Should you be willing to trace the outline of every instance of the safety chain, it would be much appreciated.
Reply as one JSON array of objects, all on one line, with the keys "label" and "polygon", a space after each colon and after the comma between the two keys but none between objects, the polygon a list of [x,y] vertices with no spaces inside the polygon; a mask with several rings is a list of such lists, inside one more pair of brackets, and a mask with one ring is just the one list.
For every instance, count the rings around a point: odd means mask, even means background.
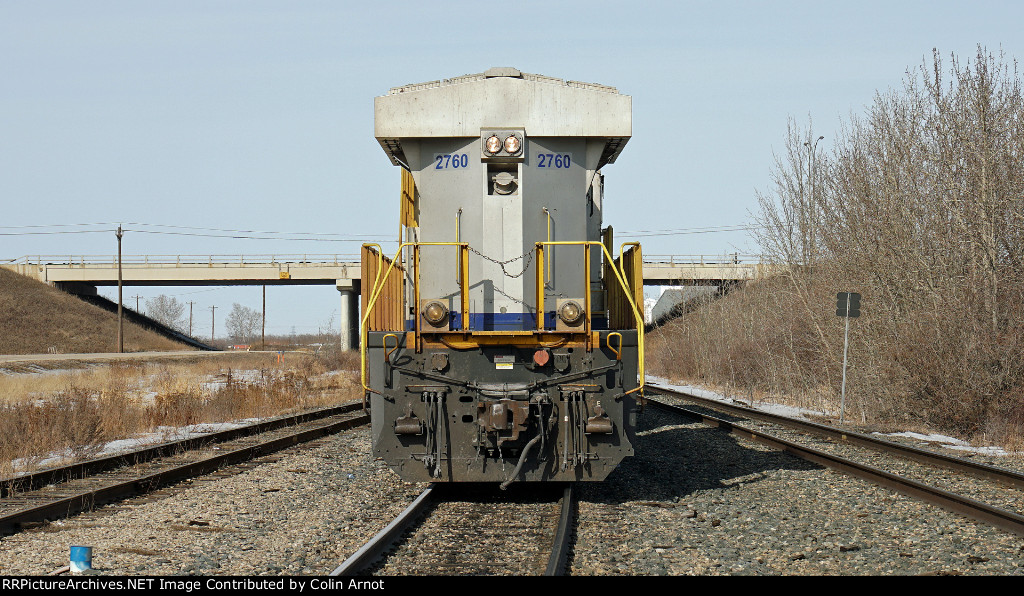
[{"label": "safety chain", "polygon": [[[507,277],[514,279],[520,277],[525,274],[528,269],[533,257],[534,251],[529,251],[517,257],[504,261],[500,261],[485,255],[469,245],[468,250],[476,254],[482,258],[498,265],[502,270],[503,274]],[[522,271],[516,275],[511,274],[506,270],[505,266],[509,264],[525,258]]]},{"label": "safety chain", "polygon": [[525,301],[514,297],[502,291],[498,288],[494,286],[493,290],[505,298],[513,302],[520,304],[524,306],[529,306]]}]

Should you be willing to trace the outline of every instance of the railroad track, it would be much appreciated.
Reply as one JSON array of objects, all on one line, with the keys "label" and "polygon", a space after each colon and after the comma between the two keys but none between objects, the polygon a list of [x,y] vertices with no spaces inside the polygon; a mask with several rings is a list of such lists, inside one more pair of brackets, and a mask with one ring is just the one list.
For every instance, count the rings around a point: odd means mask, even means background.
[{"label": "railroad track", "polygon": [[191,478],[214,472],[226,466],[242,463],[285,448],[368,423],[370,417],[361,411],[362,402],[353,402],[341,406],[277,418],[252,425],[160,445],[128,453],[101,458],[0,481],[0,534],[10,534],[39,523],[72,515],[110,503],[136,496]]},{"label": "railroad track", "polygon": [[575,520],[576,498],[573,484],[524,488],[504,492],[489,488],[475,488],[467,492],[465,486],[431,485],[399,516],[330,574],[336,576],[379,574],[424,575],[567,575]]},{"label": "railroad track", "polygon": [[[665,396],[700,406],[696,409],[649,399],[651,405],[716,426],[734,435],[759,442],[821,465],[864,479],[1024,537],[1024,493],[1024,474],[1011,470],[901,444],[873,436],[704,398],[649,383],[650,389]],[[727,414],[731,419],[710,413],[707,408]],[[737,424],[738,418],[748,422]]]}]

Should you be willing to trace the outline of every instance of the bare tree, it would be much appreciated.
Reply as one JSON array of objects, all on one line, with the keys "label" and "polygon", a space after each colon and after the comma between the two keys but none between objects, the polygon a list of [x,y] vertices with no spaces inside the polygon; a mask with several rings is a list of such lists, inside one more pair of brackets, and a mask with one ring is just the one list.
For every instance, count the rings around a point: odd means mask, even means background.
[{"label": "bare tree", "polygon": [[176,298],[163,295],[146,300],[146,310],[147,316],[171,328],[181,331],[186,330],[187,326],[185,316],[185,303],[179,302]]},{"label": "bare tree", "polygon": [[262,316],[259,311],[234,303],[232,309],[226,318],[225,325],[229,336],[233,339],[242,343],[250,343],[255,340],[261,328]]},{"label": "bare tree", "polygon": [[834,308],[836,292],[853,291],[863,294],[863,314],[852,331],[850,386],[863,419],[924,423],[955,432],[993,436],[1024,433],[1024,239],[1024,99],[1016,63],[979,48],[971,60],[944,60],[938,52],[908,72],[901,88],[877,93],[874,102],[862,115],[852,116],[825,140],[810,126],[789,125],[785,147],[776,161],[773,187],[759,195],[762,246],[769,259],[788,266],[786,275],[758,289],[758,319],[751,319],[739,294],[678,326],[689,345],[702,346],[684,359],[694,374],[714,382],[817,395],[827,402],[838,390],[843,325]]},{"label": "bare tree", "polygon": [[[902,89],[878,94],[867,115],[851,120],[829,161],[826,184],[811,196],[811,214],[794,218],[794,193],[776,195],[786,217],[766,208],[767,223],[775,222],[773,237],[809,237],[821,266],[803,272],[799,285],[806,295],[817,293],[825,304],[831,292],[861,289],[865,297],[865,315],[859,335],[865,346],[861,382],[870,384],[873,394],[886,397],[882,407],[964,432],[981,432],[993,417],[1024,418],[1019,398],[1024,385],[1024,361],[1020,349],[1024,318],[1018,305],[1024,297],[1022,222],[1024,211],[1024,103],[1016,65],[979,47],[974,59],[964,64],[954,56],[947,71],[939,52],[933,52],[932,60],[909,72]],[[778,251],[789,262],[808,259],[790,244],[788,254]],[[819,324],[827,325],[828,312],[823,310]],[[796,176],[791,166],[783,174],[788,178]]]}]

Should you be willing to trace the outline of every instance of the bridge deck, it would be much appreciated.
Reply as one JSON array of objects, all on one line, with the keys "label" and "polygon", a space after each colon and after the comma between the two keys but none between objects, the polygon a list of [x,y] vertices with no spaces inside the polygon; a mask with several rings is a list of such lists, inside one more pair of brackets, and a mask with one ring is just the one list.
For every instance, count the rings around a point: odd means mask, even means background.
[{"label": "bridge deck", "polygon": [[[131,256],[122,258],[121,267],[122,280],[125,285],[153,286],[204,285],[334,285],[340,280],[354,280],[359,278],[360,266],[357,255],[259,255],[247,256],[217,255],[207,256],[181,255],[177,256]],[[33,256],[0,265],[47,283],[79,283],[97,286],[117,285],[118,277],[117,257],[105,256],[57,257]]]},{"label": "bridge deck", "polygon": [[[359,280],[360,264],[356,255],[168,255],[153,256],[124,256],[121,263],[122,277],[124,285],[155,286],[202,285],[331,285]],[[644,259],[643,276],[645,285],[720,285],[724,283],[761,279],[773,273],[774,267],[763,264],[750,255],[653,255]],[[22,257],[0,265],[47,283],[78,283],[96,286],[117,285],[118,273],[116,256],[65,256]]]}]

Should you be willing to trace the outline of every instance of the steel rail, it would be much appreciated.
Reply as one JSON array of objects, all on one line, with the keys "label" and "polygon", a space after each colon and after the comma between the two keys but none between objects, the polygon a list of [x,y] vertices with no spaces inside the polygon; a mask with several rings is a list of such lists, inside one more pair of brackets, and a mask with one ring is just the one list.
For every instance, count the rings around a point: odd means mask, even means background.
[{"label": "steel rail", "polygon": [[804,446],[706,414],[654,400],[647,400],[650,405],[675,413],[700,420],[706,424],[717,427],[738,437],[752,440],[812,462],[837,470],[924,501],[970,518],[1024,536],[1024,516],[991,506],[973,499],[892,474],[883,470],[848,460],[819,450]]},{"label": "steel rail", "polygon": [[988,464],[978,463],[928,450],[897,443],[865,434],[761,411],[755,409],[701,397],[688,392],[671,389],[649,382],[648,387],[659,392],[688,400],[722,410],[738,416],[770,422],[832,439],[897,455],[922,463],[946,468],[987,480],[1004,483],[1019,489],[1024,489],[1024,474],[1011,470]]},{"label": "steel rail", "polygon": [[152,473],[117,481],[99,488],[80,491],[71,495],[57,498],[37,506],[17,511],[0,517],[0,534],[16,532],[22,524],[69,516],[108,503],[139,495],[190,478],[210,473],[224,466],[240,463],[302,443],[368,423],[369,416],[364,414],[292,433],[253,445],[248,445],[196,461]]},{"label": "steel rail", "polygon": [[183,451],[192,450],[208,444],[230,441],[245,436],[258,434],[284,427],[351,412],[363,406],[361,400],[337,406],[276,418],[249,425],[176,441],[167,442],[131,452],[107,456],[0,480],[0,498],[6,498],[19,491],[35,490],[40,487],[75,479],[168,456]]},{"label": "steel rail", "polygon": [[331,576],[350,576],[362,574],[391,548],[428,508],[434,504],[435,500],[434,492],[436,485],[431,484],[403,511],[383,529],[329,574]]},{"label": "steel rail", "polygon": [[[330,573],[330,576],[355,576],[367,574],[373,567],[386,558],[388,552],[401,541],[408,531],[413,528],[429,509],[439,502],[441,489],[450,489],[451,487],[432,484],[399,514],[399,515]],[[562,491],[559,520],[551,544],[551,550],[544,572],[544,576],[559,576],[567,574],[572,545],[576,508],[576,500],[575,483],[568,483]]]},{"label": "steel rail", "polygon": [[565,487],[561,501],[561,506],[559,522],[553,542],[552,549],[545,572],[544,576],[562,576],[567,574],[569,558],[572,548],[572,540],[574,523],[576,516],[576,504],[575,483],[570,483]]}]

